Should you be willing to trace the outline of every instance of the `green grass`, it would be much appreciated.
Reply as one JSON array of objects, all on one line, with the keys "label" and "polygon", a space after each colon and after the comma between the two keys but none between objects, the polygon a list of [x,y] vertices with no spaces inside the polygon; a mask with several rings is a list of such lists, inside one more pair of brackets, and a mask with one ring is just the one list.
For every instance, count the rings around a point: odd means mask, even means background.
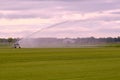
[{"label": "green grass", "polygon": [[120,48],[60,48],[38,49],[14,49],[10,48],[6,49],[7,48],[3,48],[1,49],[0,50],[0,80],[120,80]]},{"label": "green grass", "polygon": [[104,46],[106,47],[120,47],[120,42],[118,43],[109,43]]},{"label": "green grass", "polygon": [[11,44],[5,43],[0,43],[0,48],[10,48],[11,46]]}]

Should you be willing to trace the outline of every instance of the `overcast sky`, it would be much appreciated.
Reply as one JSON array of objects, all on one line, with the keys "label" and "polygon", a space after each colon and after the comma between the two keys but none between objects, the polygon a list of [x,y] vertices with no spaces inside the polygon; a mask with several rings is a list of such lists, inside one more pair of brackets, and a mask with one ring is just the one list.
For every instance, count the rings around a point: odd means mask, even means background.
[{"label": "overcast sky", "polygon": [[[92,36],[97,37],[113,37],[120,36],[120,0],[0,0],[0,37],[24,37],[31,34],[32,33],[38,31],[38,33],[41,28],[49,27],[47,26],[53,25],[57,23],[61,23],[62,24],[55,27],[57,28],[53,28],[52,32],[49,32],[51,30],[48,30],[48,32],[49,34],[46,35],[54,35],[58,36],[57,34],[67,37],[64,35],[69,33],[69,37],[88,37]],[[47,33],[47,29],[44,33],[46,32]],[[41,33],[41,35],[45,35],[43,34]]]}]

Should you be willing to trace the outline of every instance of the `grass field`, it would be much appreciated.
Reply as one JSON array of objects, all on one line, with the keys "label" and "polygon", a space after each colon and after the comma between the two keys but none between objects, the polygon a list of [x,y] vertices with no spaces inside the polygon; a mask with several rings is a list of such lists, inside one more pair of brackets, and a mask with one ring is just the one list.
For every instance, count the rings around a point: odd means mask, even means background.
[{"label": "grass field", "polygon": [[120,80],[120,48],[62,48],[54,49],[56,48],[42,49],[19,49],[1,48],[0,51],[0,80]]}]

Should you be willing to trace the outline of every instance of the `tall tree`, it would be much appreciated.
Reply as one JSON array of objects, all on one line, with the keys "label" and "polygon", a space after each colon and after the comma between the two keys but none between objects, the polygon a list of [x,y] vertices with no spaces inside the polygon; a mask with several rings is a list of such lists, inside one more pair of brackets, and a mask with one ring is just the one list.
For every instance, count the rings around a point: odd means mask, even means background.
[{"label": "tall tree", "polygon": [[13,42],[13,38],[9,37],[11,38],[8,38],[9,45],[10,44]]}]

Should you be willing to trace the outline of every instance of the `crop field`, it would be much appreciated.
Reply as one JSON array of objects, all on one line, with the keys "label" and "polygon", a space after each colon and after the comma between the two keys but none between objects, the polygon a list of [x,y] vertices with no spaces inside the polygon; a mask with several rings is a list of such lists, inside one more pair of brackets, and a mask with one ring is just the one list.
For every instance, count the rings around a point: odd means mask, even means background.
[{"label": "crop field", "polygon": [[113,48],[43,48],[31,49],[33,48],[23,49],[1,48],[0,51],[0,80],[120,80],[120,48],[116,48],[112,47]]}]

